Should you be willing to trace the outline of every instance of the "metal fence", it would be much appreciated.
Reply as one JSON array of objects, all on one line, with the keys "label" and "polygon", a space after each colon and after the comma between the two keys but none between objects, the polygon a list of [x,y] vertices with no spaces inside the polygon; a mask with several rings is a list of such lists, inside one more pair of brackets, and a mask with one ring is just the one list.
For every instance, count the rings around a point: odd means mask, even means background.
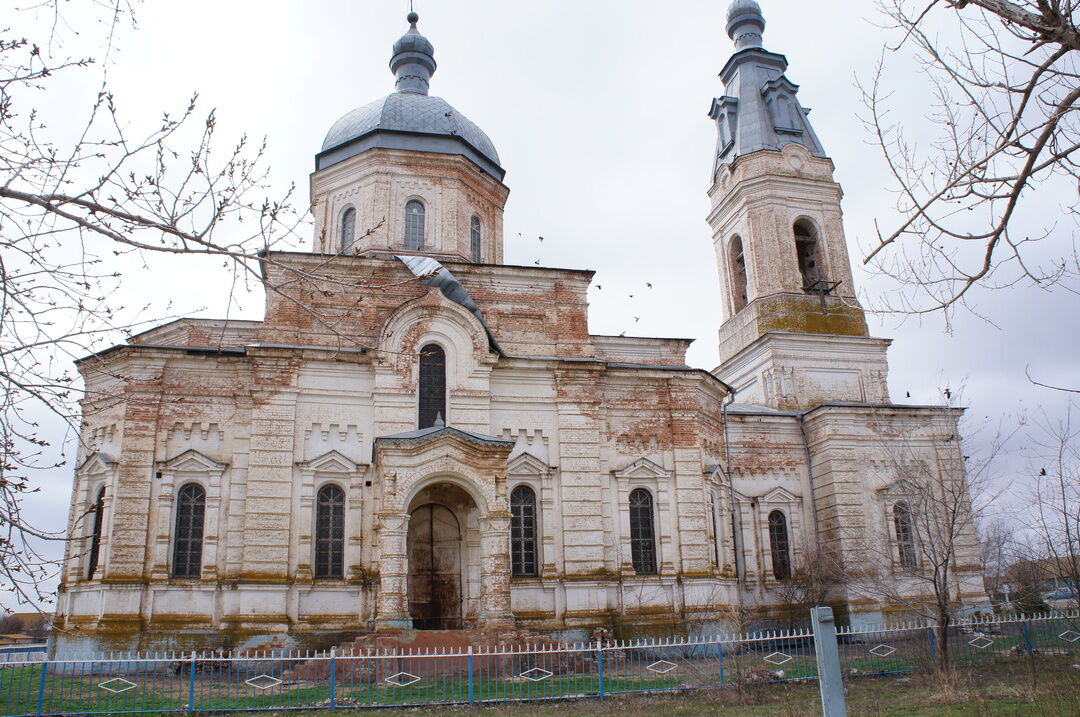
[{"label": "metal fence", "polygon": [[[817,680],[814,639],[810,631],[794,630],[706,638],[471,648],[460,650],[301,653],[280,651],[230,656],[206,653],[113,655],[109,659],[0,662],[0,713],[3,717],[134,712],[176,712],[400,706],[578,698],[808,680]],[[1037,654],[1080,654],[1080,615],[1071,613],[1014,618],[962,621],[949,628],[949,660],[960,666]],[[940,649],[930,624],[914,623],[879,628],[838,630],[837,638],[844,677],[908,672],[932,665]]]},{"label": "metal fence", "polygon": [[20,645],[8,645],[0,646],[0,663],[13,662],[40,661],[44,660],[47,650],[47,645],[43,643],[42,644]]}]

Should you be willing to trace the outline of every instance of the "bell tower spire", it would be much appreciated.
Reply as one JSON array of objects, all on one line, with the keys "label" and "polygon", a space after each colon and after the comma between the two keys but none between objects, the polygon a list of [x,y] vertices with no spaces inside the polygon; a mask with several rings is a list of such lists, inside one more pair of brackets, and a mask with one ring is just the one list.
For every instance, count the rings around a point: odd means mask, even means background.
[{"label": "bell tower spire", "polygon": [[785,408],[805,408],[823,400],[887,401],[885,350],[887,340],[869,338],[866,319],[855,293],[840,209],[842,190],[832,177],[834,168],[797,97],[799,87],[786,77],[787,58],[763,48],[764,16],[756,0],[735,0],[728,8],[726,30],[736,49],[720,72],[725,94],[713,100],[709,113],[717,128],[709,215],[723,292],[719,377],[746,392],[740,399]]}]

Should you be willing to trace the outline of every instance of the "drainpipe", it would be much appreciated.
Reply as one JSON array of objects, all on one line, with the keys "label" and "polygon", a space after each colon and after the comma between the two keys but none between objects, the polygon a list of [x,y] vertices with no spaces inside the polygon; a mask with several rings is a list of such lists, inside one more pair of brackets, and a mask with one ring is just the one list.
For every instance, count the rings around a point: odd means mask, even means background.
[{"label": "drainpipe", "polygon": [[729,492],[729,506],[732,531],[732,543],[736,574],[737,586],[736,593],[740,615],[744,605],[742,587],[744,571],[740,553],[742,552],[741,526],[737,516],[737,510],[733,487],[733,480],[731,450],[727,410],[730,405],[734,403],[736,390],[733,386],[727,386],[729,393],[729,400],[722,404],[722,414],[724,425],[725,457]]},{"label": "drainpipe", "polygon": [[810,450],[804,422],[805,412],[799,412],[799,424],[806,462],[807,472],[810,490],[810,497],[815,533],[815,537],[820,543],[820,530],[819,521],[816,504],[816,496],[814,488],[814,476],[811,461],[811,454]]}]

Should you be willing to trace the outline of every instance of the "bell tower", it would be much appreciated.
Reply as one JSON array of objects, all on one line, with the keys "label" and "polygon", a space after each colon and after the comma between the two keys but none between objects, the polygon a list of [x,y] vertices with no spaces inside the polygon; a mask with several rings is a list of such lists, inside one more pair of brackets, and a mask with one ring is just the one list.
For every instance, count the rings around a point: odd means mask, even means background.
[{"label": "bell tower", "polygon": [[834,168],[797,97],[799,87],[786,77],[787,58],[762,48],[765,19],[755,0],[735,0],[727,12],[727,32],[737,48],[720,72],[726,94],[713,100],[708,116],[716,123],[717,135],[708,220],[712,230],[722,289],[722,324],[719,333],[721,363],[714,373],[740,391],[739,400],[779,408],[806,408],[831,400],[888,402],[885,353],[889,341],[870,337],[863,310],[856,297],[842,222],[840,186],[833,179]]}]

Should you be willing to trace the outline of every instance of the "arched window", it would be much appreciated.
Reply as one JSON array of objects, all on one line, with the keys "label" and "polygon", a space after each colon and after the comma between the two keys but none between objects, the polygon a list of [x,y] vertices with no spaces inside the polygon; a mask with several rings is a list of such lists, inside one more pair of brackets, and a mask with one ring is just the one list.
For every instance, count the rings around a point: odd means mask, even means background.
[{"label": "arched window", "polygon": [[344,517],[345,493],[338,485],[328,484],[319,489],[316,500],[315,535],[315,578],[342,578],[344,574]]},{"label": "arched window", "polygon": [[804,290],[816,289],[815,283],[824,279],[822,274],[823,264],[821,260],[820,247],[816,230],[808,220],[798,220],[793,227],[799,268],[803,281]]},{"label": "arched window", "polygon": [[905,502],[897,502],[893,509],[893,515],[898,551],[898,560],[900,567],[907,569],[915,568],[917,563],[915,543],[915,536],[914,525],[910,508]]},{"label": "arched window", "polygon": [[537,559],[537,516],[535,492],[528,486],[518,485],[511,493],[510,499],[511,515],[511,555],[513,576],[538,576]]},{"label": "arched window", "polygon": [[745,259],[741,237],[736,236],[731,242],[730,249],[733,307],[736,312],[744,308],[747,303],[747,280]]},{"label": "arched window", "polygon": [[629,500],[631,551],[632,562],[636,575],[656,574],[656,557],[653,503],[651,494],[646,489],[638,488],[630,493]]},{"label": "arched window", "polygon": [[470,228],[470,244],[472,259],[475,262],[480,262],[482,257],[481,244],[481,223],[479,217],[474,215],[471,219]]},{"label": "arched window", "polygon": [[201,574],[202,544],[204,528],[205,502],[205,490],[197,484],[190,483],[183,486],[177,494],[176,523],[175,528],[172,576],[178,578],[199,578]]},{"label": "arched window", "polygon": [[446,382],[445,378],[446,364],[445,354],[442,348],[435,344],[428,344],[421,349],[419,360],[419,403],[418,428],[433,427],[439,418],[446,422]]},{"label": "arched window", "polygon": [[99,559],[101,536],[103,525],[103,505],[106,487],[102,486],[97,493],[95,504],[92,506],[93,514],[93,522],[87,569],[87,579],[93,579],[94,575],[99,563]]},{"label": "arched window", "polygon": [[768,517],[770,543],[772,558],[772,564],[774,576],[777,580],[785,580],[791,576],[791,566],[788,529],[785,515],[780,510],[773,510]]},{"label": "arched window", "polygon": [[405,210],[405,248],[409,250],[422,250],[424,246],[425,216],[425,206],[419,201],[414,199],[407,202]]},{"label": "arched window", "polygon": [[351,247],[355,240],[356,210],[350,206],[343,213],[341,219],[341,248],[342,252],[347,252]]}]

